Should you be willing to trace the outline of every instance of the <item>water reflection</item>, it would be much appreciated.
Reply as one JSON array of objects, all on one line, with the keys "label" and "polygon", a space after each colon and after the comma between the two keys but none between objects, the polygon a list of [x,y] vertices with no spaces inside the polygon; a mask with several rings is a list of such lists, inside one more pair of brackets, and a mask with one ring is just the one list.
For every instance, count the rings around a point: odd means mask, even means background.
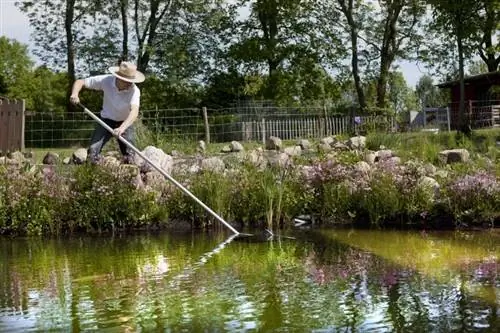
[{"label": "water reflection", "polygon": [[420,233],[329,230],[297,233],[295,240],[255,243],[234,241],[222,235],[200,234],[169,234],[67,239],[63,240],[0,240],[0,332],[12,332],[58,330],[78,332],[92,330],[131,331],[299,331],[448,332],[470,330],[495,332],[499,329],[500,281],[498,273],[498,237],[494,234],[424,234]]}]

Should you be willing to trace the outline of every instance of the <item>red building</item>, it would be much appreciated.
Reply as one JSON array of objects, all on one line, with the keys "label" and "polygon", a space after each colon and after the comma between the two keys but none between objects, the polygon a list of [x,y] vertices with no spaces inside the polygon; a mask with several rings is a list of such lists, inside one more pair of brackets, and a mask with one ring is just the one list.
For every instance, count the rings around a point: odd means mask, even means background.
[{"label": "red building", "polygon": [[[486,73],[464,78],[465,88],[465,111],[469,116],[471,120],[471,124],[473,128],[488,127],[500,127],[500,71]],[[451,96],[451,103],[449,104],[451,121],[451,128],[455,130],[458,126],[458,115],[460,96],[460,84],[459,80],[455,80],[436,85],[442,89],[449,89]]]}]

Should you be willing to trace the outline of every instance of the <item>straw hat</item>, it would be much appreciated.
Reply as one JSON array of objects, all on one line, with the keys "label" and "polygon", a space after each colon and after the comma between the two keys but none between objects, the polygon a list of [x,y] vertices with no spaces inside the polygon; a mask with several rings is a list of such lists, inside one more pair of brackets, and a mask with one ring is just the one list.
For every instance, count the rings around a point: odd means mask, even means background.
[{"label": "straw hat", "polygon": [[135,83],[139,83],[145,80],[144,74],[137,70],[137,66],[129,62],[120,62],[122,63],[118,66],[109,67],[109,72],[118,78],[124,81]]}]

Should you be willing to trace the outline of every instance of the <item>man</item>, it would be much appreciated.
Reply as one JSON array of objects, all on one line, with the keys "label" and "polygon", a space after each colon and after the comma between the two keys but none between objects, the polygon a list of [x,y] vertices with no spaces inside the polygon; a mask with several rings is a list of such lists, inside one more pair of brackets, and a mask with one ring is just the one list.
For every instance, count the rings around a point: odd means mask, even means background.
[{"label": "man", "polygon": [[[122,136],[128,141],[133,144],[134,135],[133,124],[138,116],[140,101],[140,89],[134,84],[144,81],[145,77],[142,73],[138,71],[135,65],[129,62],[123,62],[118,66],[108,68],[110,74],[89,77],[85,79],[79,79],[74,82],[70,99],[71,103],[76,104],[80,104],[79,93],[83,87],[90,89],[103,91],[103,98],[102,109],[100,113],[100,118],[109,126],[114,129],[113,134],[107,131],[105,128],[98,124],[93,133],[88,151],[88,156],[91,163],[98,163],[102,149],[113,135],[117,137]],[[125,163],[133,163],[134,152],[124,144],[118,140],[120,150],[124,158]]]}]

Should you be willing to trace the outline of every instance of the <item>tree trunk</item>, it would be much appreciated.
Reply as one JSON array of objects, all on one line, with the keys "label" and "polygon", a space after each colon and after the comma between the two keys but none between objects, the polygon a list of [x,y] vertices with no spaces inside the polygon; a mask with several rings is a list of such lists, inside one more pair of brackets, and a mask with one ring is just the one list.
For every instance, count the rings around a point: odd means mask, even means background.
[{"label": "tree trunk", "polygon": [[357,36],[357,32],[354,26],[351,30],[351,41],[352,55],[351,57],[352,73],[358,98],[358,101],[360,109],[360,113],[363,114],[366,108],[366,101],[364,91],[362,85],[361,79],[359,73],[358,55]]},{"label": "tree trunk", "polygon": [[460,90],[459,113],[459,131],[468,136],[471,134],[470,120],[465,111],[465,94],[464,71],[464,52],[463,47],[462,34],[459,27],[457,33],[457,41],[459,61],[459,74]]},{"label": "tree trunk", "polygon": [[383,109],[387,107],[386,100],[387,85],[389,72],[395,57],[395,53],[399,47],[396,42],[397,33],[397,23],[405,2],[401,0],[394,0],[387,9],[387,17],[385,23],[383,41],[382,41],[380,70],[379,77],[377,80],[377,108]]},{"label": "tree trunk", "polygon": [[[138,41],[138,49],[137,66],[139,70],[145,73],[149,64],[151,57],[151,50],[156,42],[157,30],[159,24],[172,5],[172,0],[164,1],[166,0],[150,0],[150,14],[146,25],[141,35],[139,25],[139,0],[135,0],[135,28]],[[165,3],[165,7],[159,13],[160,3]]]},{"label": "tree trunk", "polygon": [[121,0],[120,3],[120,10],[122,25],[122,32],[123,36],[122,45],[122,51],[121,60],[123,61],[127,61],[129,52],[128,49],[128,23],[127,18],[128,0]]},{"label": "tree trunk", "polygon": [[66,40],[67,50],[67,65],[68,87],[66,97],[67,105],[67,109],[69,113],[77,109],[69,102],[69,98],[71,94],[71,89],[76,77],[75,70],[75,59],[74,40],[72,30],[72,25],[74,18],[74,10],[75,0],[66,0],[65,23]]},{"label": "tree trunk", "polygon": [[366,101],[359,72],[358,47],[358,40],[357,27],[353,17],[353,0],[346,0],[349,2],[347,3],[343,0],[338,0],[339,5],[341,6],[341,10],[345,16],[349,27],[349,31],[351,39],[351,50],[352,54],[351,57],[352,73],[359,104],[360,109],[360,113],[364,113],[366,106]]},{"label": "tree trunk", "polygon": [[484,8],[486,15],[484,23],[481,26],[483,32],[482,43],[479,47],[479,53],[481,58],[487,66],[489,72],[493,72],[497,71],[500,64],[500,56],[496,57],[497,50],[493,44],[493,40],[492,36],[497,30],[497,13],[492,0],[492,3],[484,2]]},{"label": "tree trunk", "polygon": [[267,88],[265,91],[265,99],[274,100],[277,94],[277,70],[280,63],[280,55],[277,54],[277,42],[276,37],[278,33],[277,19],[278,11],[278,3],[273,0],[260,0],[257,6],[259,20],[264,39],[266,60],[268,65],[268,81]]}]

